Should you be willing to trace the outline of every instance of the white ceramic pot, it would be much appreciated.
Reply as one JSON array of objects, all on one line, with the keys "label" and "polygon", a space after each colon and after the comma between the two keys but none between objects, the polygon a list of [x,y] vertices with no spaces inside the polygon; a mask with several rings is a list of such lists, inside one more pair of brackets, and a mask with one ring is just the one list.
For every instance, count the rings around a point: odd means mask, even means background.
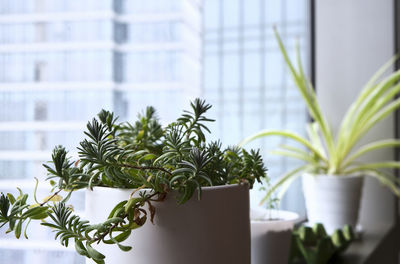
[{"label": "white ceramic pot", "polygon": [[[250,232],[249,209],[249,190],[247,185],[230,185],[225,186],[207,187],[203,188],[202,198],[199,202],[196,192],[192,199],[182,205],[177,204],[174,193],[170,193],[163,202],[152,203],[156,208],[156,213],[154,221],[154,225],[148,220],[144,226],[133,231],[130,237],[121,244],[133,246],[130,252],[123,252],[115,245],[95,245],[95,247],[106,256],[105,263],[110,264],[204,264],[220,264],[224,263],[237,264],[250,264]],[[104,221],[114,206],[119,202],[127,199],[132,191],[100,187],[95,187],[93,191],[87,191],[86,198],[86,217],[92,224]],[[85,263],[94,263],[90,259]]]},{"label": "white ceramic pot", "polygon": [[[293,212],[278,210],[273,210],[269,211],[265,209],[258,209],[255,212],[252,208],[251,219],[251,264],[269,264],[288,263],[289,259],[291,240],[291,236],[294,224],[299,219],[299,215]],[[276,219],[274,220],[268,220],[270,219]]]},{"label": "white ceramic pot", "polygon": [[342,228],[344,225],[349,224],[355,228],[357,224],[363,183],[363,177],[354,175],[348,176],[317,175],[305,174],[302,178],[303,188],[309,224],[323,223],[327,232],[332,233],[335,229]]}]

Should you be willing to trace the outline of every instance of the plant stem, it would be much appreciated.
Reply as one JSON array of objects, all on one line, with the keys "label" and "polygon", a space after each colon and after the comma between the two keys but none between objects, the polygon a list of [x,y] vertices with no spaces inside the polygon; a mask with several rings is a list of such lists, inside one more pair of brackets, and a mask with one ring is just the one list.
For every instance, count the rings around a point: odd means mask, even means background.
[{"label": "plant stem", "polygon": [[121,164],[122,167],[133,168],[133,169],[144,170],[157,170],[162,171],[172,176],[172,173],[164,168],[160,167],[152,166],[139,166],[128,164],[122,163],[124,164]]},{"label": "plant stem", "polygon": [[60,193],[62,189],[59,189],[58,191],[53,194],[46,200],[39,205],[40,206],[44,206],[46,204],[53,198]]},{"label": "plant stem", "polygon": [[[100,243],[108,234],[112,233],[112,232],[120,223],[121,222],[117,222],[110,226],[110,227],[107,232],[104,233],[100,236],[96,238],[91,240],[90,242],[93,243],[95,242]],[[156,192],[152,194],[148,196],[147,195],[145,202],[153,201],[157,201],[159,200],[154,200],[150,199],[157,195],[161,195],[163,193],[157,192]],[[124,219],[129,216],[128,215],[127,213],[126,213],[121,217]]]}]

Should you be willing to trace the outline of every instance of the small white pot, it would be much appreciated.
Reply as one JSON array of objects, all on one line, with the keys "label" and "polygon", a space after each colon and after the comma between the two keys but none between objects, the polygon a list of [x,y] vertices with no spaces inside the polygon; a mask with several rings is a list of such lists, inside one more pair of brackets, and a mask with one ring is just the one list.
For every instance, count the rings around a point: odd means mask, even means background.
[{"label": "small white pot", "polygon": [[349,224],[355,228],[357,224],[363,183],[363,177],[352,175],[347,176],[339,175],[316,175],[306,174],[302,176],[303,189],[305,200],[308,220],[310,225],[317,223],[323,223],[325,228],[328,233],[332,233],[336,230],[334,229],[343,228],[344,225]]},{"label": "small white pot", "polygon": [[[255,212],[252,208],[251,219],[251,264],[267,264],[288,263],[290,251],[291,240],[291,236],[294,224],[299,219],[299,215],[293,212],[278,210],[271,210],[261,209],[257,208]],[[275,220],[268,220],[270,219],[277,219]]]},{"label": "small white pot", "polygon": [[[148,220],[145,225],[133,231],[130,237],[120,244],[133,246],[130,252],[123,252],[115,245],[93,245],[106,256],[105,263],[110,264],[199,264],[220,264],[224,263],[237,264],[250,264],[250,232],[249,209],[249,190],[247,185],[226,185],[228,186],[204,187],[202,193],[202,198],[199,202],[196,194],[183,205],[178,205],[174,193],[170,193],[164,201],[152,204],[156,207],[156,213],[154,221],[154,225]],[[86,218],[93,223],[97,223],[105,221],[112,208],[118,203],[128,198],[133,190],[127,190],[99,187],[95,187],[93,191],[86,191]],[[90,259],[85,263],[94,263]]]}]

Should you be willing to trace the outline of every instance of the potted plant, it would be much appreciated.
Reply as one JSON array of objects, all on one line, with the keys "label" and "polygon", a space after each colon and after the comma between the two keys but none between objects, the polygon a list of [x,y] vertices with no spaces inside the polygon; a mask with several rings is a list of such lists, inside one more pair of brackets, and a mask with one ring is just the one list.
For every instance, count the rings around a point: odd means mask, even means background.
[{"label": "potted plant", "polygon": [[333,133],[326,118],[322,112],[317,100],[315,91],[305,75],[301,64],[299,51],[297,51],[297,70],[290,59],[276,30],[275,32],[280,48],[298,90],[303,98],[311,117],[314,121],[307,125],[307,138],[291,131],[271,130],[262,131],[245,139],[242,145],[261,137],[279,136],[294,140],[301,147],[283,145],[275,153],[298,159],[306,163],[283,175],[273,186],[266,195],[265,201],[277,188],[281,188],[280,195],[284,193],[292,181],[302,174],[303,186],[306,204],[308,219],[311,223],[323,222],[328,232],[332,232],[335,228],[342,228],[346,223],[354,227],[357,222],[363,178],[365,176],[374,177],[399,197],[398,179],[391,173],[391,169],[400,168],[400,162],[396,161],[362,162],[358,159],[366,154],[379,149],[400,147],[399,139],[385,139],[360,145],[360,139],[375,125],[400,107],[400,99],[395,99],[400,90],[400,70],[382,79],[383,73],[392,65],[396,58],[392,59],[380,69],[369,81],[365,86],[358,97],[350,107],[344,117],[337,133]]},{"label": "potted plant", "polygon": [[[154,108],[149,107],[134,124],[118,123],[112,112],[104,111],[87,124],[86,138],[79,144],[79,160],[72,161],[64,147],[58,146],[53,150],[52,161],[44,165],[48,172],[48,179],[53,187],[52,194],[40,202],[34,190],[34,204],[29,204],[28,195],[20,191],[18,198],[9,193],[0,195],[0,226],[8,225],[8,232],[14,232],[17,238],[26,233],[27,227],[32,220],[42,220],[42,225],[52,228],[62,245],[67,246],[72,242],[77,252],[95,263],[189,263],[250,263],[249,188],[267,174],[259,151],[247,151],[238,147],[223,148],[220,142],[206,143],[205,131],[209,131],[205,122],[214,121],[204,116],[211,106],[196,98],[191,105],[192,111],[185,111],[179,119],[163,128],[156,117]],[[66,203],[72,194],[79,189],[87,189],[86,214],[84,218],[75,214]]]},{"label": "potted plant", "polygon": [[290,255],[291,241],[292,232],[294,225],[299,218],[298,214],[289,211],[277,210],[275,206],[272,208],[251,208],[251,264],[278,263],[288,263]]}]

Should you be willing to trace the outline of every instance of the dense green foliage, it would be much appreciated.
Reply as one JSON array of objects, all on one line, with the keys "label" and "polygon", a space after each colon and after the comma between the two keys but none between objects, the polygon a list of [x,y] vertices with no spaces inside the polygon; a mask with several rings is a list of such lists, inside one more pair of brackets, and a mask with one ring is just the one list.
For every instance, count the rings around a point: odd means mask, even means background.
[{"label": "dense green foliage", "polygon": [[[162,201],[171,190],[177,192],[177,202],[183,204],[192,197],[196,190],[200,199],[202,187],[231,184],[248,184],[250,189],[256,181],[260,182],[267,174],[259,151],[249,151],[236,147],[223,148],[220,142],[206,142],[207,122],[213,122],[204,115],[211,107],[202,100],[196,99],[191,105],[192,111],[185,111],[179,119],[163,128],[157,119],[155,109],[149,106],[144,113],[138,116],[138,120],[134,124],[118,123],[113,113],[103,110],[91,121],[87,123],[86,137],[78,146],[79,160],[72,162],[63,146],[54,147],[51,163],[44,164],[48,172],[48,179],[54,188],[54,192],[42,203],[37,202],[35,190],[35,200],[38,204],[31,206],[26,203],[28,195],[21,192],[17,199],[10,194],[0,196],[0,225],[9,224],[9,232],[14,231],[16,236],[20,236],[23,223],[32,219],[43,219],[43,224],[53,229],[63,245],[67,246],[69,241],[73,238],[77,253],[93,259],[98,263],[104,263],[105,256],[93,248],[92,244],[102,242],[108,244],[116,244],[123,250],[130,250],[131,247],[119,244],[131,235],[131,231],[143,225],[149,217],[153,220],[155,210],[152,203]],[[130,197],[116,205],[105,222],[98,224],[90,224],[74,214],[65,203],[74,191],[85,188],[93,189],[97,186],[134,189],[150,189],[150,191],[139,191],[139,197]],[[61,201],[60,191],[68,191],[68,196]]]}]

